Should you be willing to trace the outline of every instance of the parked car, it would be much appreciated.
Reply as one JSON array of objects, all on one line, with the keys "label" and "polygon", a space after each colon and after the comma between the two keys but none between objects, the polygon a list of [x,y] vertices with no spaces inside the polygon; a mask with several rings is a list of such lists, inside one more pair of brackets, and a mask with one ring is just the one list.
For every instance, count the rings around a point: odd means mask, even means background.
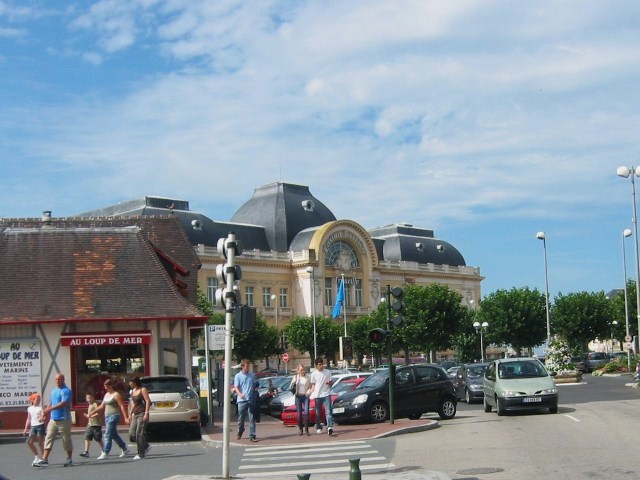
[{"label": "parked car", "polygon": [[603,366],[610,361],[610,357],[606,353],[602,352],[588,352],[583,355],[582,361],[583,361],[585,365],[586,371],[588,373]]},{"label": "parked car", "polygon": [[[347,392],[352,390],[363,381],[364,381],[366,377],[359,377],[345,380],[331,387],[331,395],[332,403],[338,397]],[[298,425],[298,417],[295,402],[291,405],[289,405],[284,408],[281,415],[281,419],[285,426],[294,426]],[[315,399],[311,399],[309,406],[309,425],[314,425],[316,422],[315,403]],[[321,423],[326,424],[324,405],[323,405],[322,410]]]},{"label": "parked car", "polygon": [[463,365],[459,368],[453,381],[455,393],[458,400],[463,400],[470,405],[475,401],[481,401],[484,395],[483,386],[484,373],[489,364],[486,362],[484,363],[476,363]]},{"label": "parked car", "polygon": [[610,359],[613,360],[617,360],[622,359],[626,360],[628,357],[628,353],[623,351],[618,351],[610,354]]},{"label": "parked car", "polygon": [[[427,412],[437,412],[442,419],[449,419],[454,417],[456,413],[457,403],[452,383],[444,369],[435,365],[417,365],[398,367],[395,372],[395,397],[394,401],[395,411],[395,417],[407,417],[413,419],[417,419]],[[333,417],[336,423],[344,423],[349,421],[382,422],[389,418],[389,402],[388,398],[389,380],[389,371],[385,370],[372,374],[353,390],[342,395],[333,402]]]},{"label": "parked car", "polygon": [[570,362],[575,366],[576,370],[580,371],[580,372],[584,373],[588,370],[583,360],[583,356],[578,356],[576,357],[571,357]]},{"label": "parked car", "polygon": [[193,439],[201,439],[200,420],[200,408],[198,396],[187,377],[178,375],[161,375],[159,376],[149,376],[141,378],[141,385],[147,388],[151,402],[148,427],[148,432],[165,427],[175,429],[184,429]]},{"label": "parked car", "polygon": [[[284,394],[289,394],[288,389],[293,377],[290,375],[282,375],[284,376],[269,377],[258,379],[259,385],[260,401],[261,411],[267,413],[271,413],[271,404],[273,400]],[[266,388],[262,386],[266,384]]]},{"label": "parked car", "polygon": [[460,368],[460,366],[455,366],[448,368],[446,371],[448,375],[451,379],[453,379],[455,378],[457,373]]},{"label": "parked car", "polygon": [[484,411],[488,413],[495,407],[498,415],[503,415],[510,410],[540,409],[548,408],[549,412],[555,414],[558,409],[558,390],[552,377],[541,362],[534,358],[523,357],[496,360],[490,363],[485,371],[483,384],[484,394]]}]

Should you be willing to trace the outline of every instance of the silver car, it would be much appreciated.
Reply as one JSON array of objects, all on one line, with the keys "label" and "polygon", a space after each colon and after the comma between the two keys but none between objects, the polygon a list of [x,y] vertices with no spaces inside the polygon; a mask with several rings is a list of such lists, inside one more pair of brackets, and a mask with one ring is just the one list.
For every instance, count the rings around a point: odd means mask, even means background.
[{"label": "silver car", "polygon": [[172,429],[179,428],[186,430],[193,439],[201,439],[199,399],[197,394],[187,377],[178,375],[162,375],[160,376],[150,376],[141,378],[142,385],[147,388],[151,402],[148,429],[152,430],[167,427]]}]

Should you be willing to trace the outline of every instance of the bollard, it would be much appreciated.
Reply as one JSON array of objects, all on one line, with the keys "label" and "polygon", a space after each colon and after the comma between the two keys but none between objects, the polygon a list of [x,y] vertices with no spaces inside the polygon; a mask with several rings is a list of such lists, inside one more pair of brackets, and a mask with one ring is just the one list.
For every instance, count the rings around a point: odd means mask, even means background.
[{"label": "bollard", "polygon": [[311,474],[297,474],[297,476],[298,480],[309,480],[311,476]]},{"label": "bollard", "polygon": [[349,459],[350,464],[349,479],[350,480],[361,480],[362,476],[361,475],[361,471],[359,467],[360,458],[356,458],[354,459]]}]

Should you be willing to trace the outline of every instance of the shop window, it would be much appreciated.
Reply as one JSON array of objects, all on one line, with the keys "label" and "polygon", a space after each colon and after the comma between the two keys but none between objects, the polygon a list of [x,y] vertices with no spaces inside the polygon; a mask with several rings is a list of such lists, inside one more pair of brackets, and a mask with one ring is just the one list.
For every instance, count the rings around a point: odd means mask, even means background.
[{"label": "shop window", "polygon": [[128,380],[134,376],[144,376],[146,371],[145,358],[146,345],[134,345],[90,346],[75,347],[73,351],[75,359],[75,384],[73,390],[75,398],[74,403],[86,403],[85,396],[87,392],[91,391],[95,394],[97,399],[101,400],[105,394],[104,383],[107,379],[112,379],[115,383],[115,388],[126,400],[128,396]]}]

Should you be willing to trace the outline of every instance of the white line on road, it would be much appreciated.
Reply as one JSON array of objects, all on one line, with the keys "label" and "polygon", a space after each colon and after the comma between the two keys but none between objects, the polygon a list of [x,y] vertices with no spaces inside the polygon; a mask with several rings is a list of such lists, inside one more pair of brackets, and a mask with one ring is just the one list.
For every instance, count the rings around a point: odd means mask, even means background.
[{"label": "white line on road", "polygon": [[566,414],[564,416],[569,418],[576,422],[581,422],[580,420],[570,415]]}]

